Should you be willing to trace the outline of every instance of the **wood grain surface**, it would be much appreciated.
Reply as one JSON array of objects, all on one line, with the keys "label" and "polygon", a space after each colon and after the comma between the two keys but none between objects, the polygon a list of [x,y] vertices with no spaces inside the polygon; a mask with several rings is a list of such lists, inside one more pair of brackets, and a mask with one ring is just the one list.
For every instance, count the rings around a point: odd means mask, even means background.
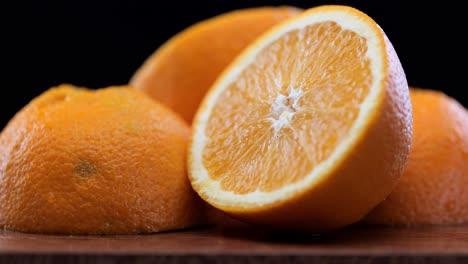
[{"label": "wood grain surface", "polygon": [[145,235],[120,236],[70,236],[30,234],[7,231],[0,232],[0,263],[182,263],[468,263],[468,226],[406,227],[385,227],[354,225],[332,233],[320,235],[308,234],[289,234],[264,230],[233,221],[221,226]]}]

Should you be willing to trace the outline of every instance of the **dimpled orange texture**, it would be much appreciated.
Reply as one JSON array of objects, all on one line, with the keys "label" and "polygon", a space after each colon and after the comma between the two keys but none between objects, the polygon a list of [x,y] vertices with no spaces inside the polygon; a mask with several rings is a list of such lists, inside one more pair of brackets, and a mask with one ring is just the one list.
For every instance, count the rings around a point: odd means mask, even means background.
[{"label": "dimpled orange texture", "polygon": [[468,186],[468,112],[459,102],[439,91],[427,89],[411,88],[410,92],[413,105],[414,121],[414,136],[408,164],[404,173],[394,191],[385,200],[366,217],[366,222],[375,224],[400,225],[456,224],[468,222],[468,194],[466,190]]},{"label": "dimpled orange texture", "polygon": [[288,6],[270,7],[266,6],[249,8],[231,11],[205,20],[190,26],[170,39],[155,51],[139,68],[131,78],[130,83],[135,88],[144,92],[153,98],[165,104],[181,115],[186,121],[190,123],[204,95],[224,68],[249,44],[253,41],[262,33],[276,24],[299,13],[300,9]]},{"label": "dimpled orange texture", "polygon": [[154,232],[192,227],[207,223],[205,204],[192,192],[187,176],[185,158],[189,127],[182,119],[170,110],[147,97],[142,93],[128,87],[108,87],[96,91],[67,85],[62,85],[51,89],[34,99],[14,116],[3,130],[0,137],[0,226],[7,229],[29,232],[75,234],[124,234]]}]

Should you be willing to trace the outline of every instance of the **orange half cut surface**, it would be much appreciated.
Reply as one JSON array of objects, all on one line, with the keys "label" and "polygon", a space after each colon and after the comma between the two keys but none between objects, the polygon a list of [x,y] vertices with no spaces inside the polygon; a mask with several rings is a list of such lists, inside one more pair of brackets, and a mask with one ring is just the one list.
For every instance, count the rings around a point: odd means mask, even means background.
[{"label": "orange half cut surface", "polygon": [[252,223],[283,229],[321,232],[334,229],[357,221],[387,196],[396,184],[406,164],[412,137],[412,115],[407,82],[401,63],[391,43],[376,22],[363,12],[349,6],[329,5],[312,8],[274,27],[259,38],[238,56],[215,82],[199,108],[194,121],[188,160],[191,184],[201,197],[214,206],[235,217]]}]

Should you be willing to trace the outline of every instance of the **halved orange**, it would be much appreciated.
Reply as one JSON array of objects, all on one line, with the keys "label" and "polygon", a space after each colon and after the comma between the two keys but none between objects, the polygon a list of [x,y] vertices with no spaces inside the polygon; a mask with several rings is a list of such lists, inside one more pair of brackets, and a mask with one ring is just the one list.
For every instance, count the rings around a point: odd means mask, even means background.
[{"label": "halved orange", "polygon": [[407,162],[412,136],[412,113],[407,81],[397,54],[382,29],[366,14],[352,7],[335,5],[326,5],[312,8],[276,26],[264,34],[239,55],[221,75],[211,88],[197,112],[193,125],[188,161],[191,184],[199,195],[210,204],[232,216],[251,223],[280,229],[323,232],[335,229],[356,222],[388,195],[396,184]]}]

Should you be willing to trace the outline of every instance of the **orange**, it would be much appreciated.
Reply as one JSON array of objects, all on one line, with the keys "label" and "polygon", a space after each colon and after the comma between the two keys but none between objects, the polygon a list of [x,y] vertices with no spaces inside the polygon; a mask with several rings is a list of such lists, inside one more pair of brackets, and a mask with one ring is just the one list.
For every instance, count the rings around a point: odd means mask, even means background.
[{"label": "orange", "polygon": [[466,189],[468,185],[468,112],[459,102],[439,91],[427,89],[412,88],[410,92],[413,105],[414,121],[414,137],[407,167],[394,191],[366,217],[366,222],[375,224],[396,225],[455,224],[468,222],[468,193]]},{"label": "orange", "polygon": [[253,43],[226,69],[209,91],[197,113],[193,123],[188,162],[192,186],[202,198],[215,207],[238,219],[258,225],[280,229],[314,232],[327,232],[358,221],[389,194],[396,184],[406,164],[412,137],[412,114],[407,82],[397,54],[381,28],[365,13],[348,6],[326,5],[312,8],[272,28]]},{"label": "orange", "polygon": [[262,33],[274,25],[300,12],[300,9],[287,6],[267,7],[257,7],[235,10],[210,18],[190,26],[170,39],[155,51],[137,70],[131,78],[130,83],[135,88],[144,92],[153,98],[165,104],[181,115],[186,121],[190,123],[204,95],[220,73],[233,59],[244,48]]},{"label": "orange", "polygon": [[188,180],[185,161],[189,130],[188,125],[174,113],[136,90],[125,87],[110,87],[94,91],[69,85],[64,85],[48,90],[30,102],[12,118],[0,135],[0,226],[7,229],[29,232],[75,234],[123,234],[153,232],[191,227],[205,223],[205,204],[193,191]]}]

